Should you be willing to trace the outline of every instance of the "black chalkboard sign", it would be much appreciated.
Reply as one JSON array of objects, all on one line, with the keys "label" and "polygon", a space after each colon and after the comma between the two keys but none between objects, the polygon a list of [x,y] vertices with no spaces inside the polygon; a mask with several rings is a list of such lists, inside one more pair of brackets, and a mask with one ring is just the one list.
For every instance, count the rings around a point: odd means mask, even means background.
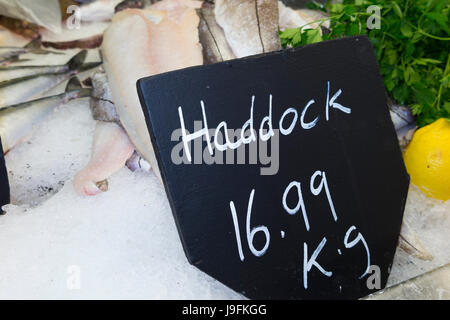
[{"label": "black chalkboard sign", "polygon": [[0,153],[1,151],[0,160],[0,214],[2,214],[3,213],[1,209],[2,206],[9,203],[10,201],[10,191],[8,178],[3,151],[2,145],[1,142],[1,138],[0,141]]},{"label": "black chalkboard sign", "polygon": [[353,37],[205,66],[194,67],[141,79],[137,86],[162,177],[185,252],[190,263],[235,290],[250,298],[261,299],[322,299],[357,298],[373,292],[378,267],[381,287],[386,283],[398,239],[409,182],[387,107],[385,92],[372,46],[366,37]]}]

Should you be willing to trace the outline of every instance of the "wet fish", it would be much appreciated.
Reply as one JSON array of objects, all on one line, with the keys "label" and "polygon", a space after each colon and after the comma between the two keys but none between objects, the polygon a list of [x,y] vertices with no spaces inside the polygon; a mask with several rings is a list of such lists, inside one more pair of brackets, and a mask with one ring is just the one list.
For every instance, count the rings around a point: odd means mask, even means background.
[{"label": "wet fish", "polygon": [[[136,81],[143,77],[196,65],[201,65],[203,61],[201,45],[199,44],[198,31],[199,18],[196,13],[194,8],[199,6],[201,2],[195,1],[164,0],[144,10],[130,9],[120,12],[114,16],[112,23],[105,32],[102,48],[104,64],[116,109],[122,124],[139,153],[150,162],[158,176],[156,161],[151,142],[135,86]],[[118,47],[116,43],[126,43],[126,46]],[[130,34],[137,36],[130,42]],[[127,70],[126,74],[122,70]]]},{"label": "wet fish", "polygon": [[244,0],[240,1],[230,0],[216,0],[214,10],[217,23],[221,26],[225,33],[226,38],[236,57],[239,58],[251,55],[279,50],[281,49],[281,44],[278,32],[279,15],[278,8],[278,0]]},{"label": "wet fish", "polygon": [[12,32],[25,38],[30,39],[34,39],[39,37],[39,26],[27,21],[14,18],[8,17],[2,15],[0,18],[0,25]]},{"label": "wet fish", "polygon": [[17,19],[20,21],[26,21],[35,25],[43,27],[55,33],[61,33],[61,17],[60,6],[58,0],[0,0],[0,9],[1,15]]},{"label": "wet fish", "polygon": [[93,117],[96,120],[120,123],[120,120],[117,114],[114,104],[111,90],[108,84],[107,76],[104,70],[101,68],[92,75],[91,79],[93,91],[92,94],[92,98],[90,102],[90,105]]},{"label": "wet fish", "polygon": [[91,63],[83,64],[87,53],[86,51],[82,51],[77,54],[67,63],[68,67],[67,71],[63,73],[37,75],[33,75],[26,77],[0,82],[0,109],[16,104],[39,98],[45,93],[67,79],[80,72],[97,66],[101,63]]},{"label": "wet fish", "polygon": [[236,58],[227,41],[222,28],[217,23],[214,12],[214,5],[205,1],[201,8],[196,10],[200,18],[199,31],[199,37],[203,50],[204,64],[208,64],[220,62]]},{"label": "wet fish", "polygon": [[121,169],[132,155],[134,151],[134,146],[127,134],[118,124],[111,122],[106,122],[98,121],[96,125],[93,141],[91,158],[87,166],[76,175],[74,179],[74,187],[77,193],[81,195],[86,195],[93,196],[103,192],[107,191],[108,187],[107,179],[112,173]]},{"label": "wet fish", "polygon": [[37,65],[27,66],[16,66],[0,67],[0,83],[15,79],[46,74],[57,74],[66,72],[69,70],[69,66],[67,64],[63,65],[55,65],[41,66]]},{"label": "wet fish", "polygon": [[407,106],[403,106],[395,104],[389,99],[388,104],[391,118],[393,122],[397,135],[398,140],[401,147],[404,148],[408,145],[412,138],[417,128],[416,123],[411,111]]},{"label": "wet fish", "polygon": [[85,97],[89,97],[92,89],[82,88],[78,79],[75,77],[69,81],[64,93],[27,102],[9,106],[0,110],[0,134],[4,151],[5,153],[25,139],[30,132],[32,132],[33,128],[55,110],[55,108],[74,99]]},{"label": "wet fish", "polygon": [[[303,29],[314,29],[319,27],[319,24],[313,22],[327,17],[327,14],[321,11],[316,10],[304,9],[295,10],[289,7],[284,5],[281,1],[278,1],[279,15],[279,26],[281,31],[288,28],[297,28],[303,25]],[[327,28],[329,27],[329,21],[325,21],[322,25]]]},{"label": "wet fish", "polygon": [[0,65],[10,63],[18,60],[20,55],[27,53],[40,54],[61,54],[61,53],[43,49],[41,47],[41,38],[36,38],[23,47],[14,47],[6,46],[0,47]]},{"label": "wet fish", "polygon": [[42,44],[45,47],[50,47],[55,49],[62,50],[77,48],[82,49],[92,49],[100,47],[103,39],[103,34],[98,34],[85,38],[67,41],[52,42],[50,41],[43,41]]}]

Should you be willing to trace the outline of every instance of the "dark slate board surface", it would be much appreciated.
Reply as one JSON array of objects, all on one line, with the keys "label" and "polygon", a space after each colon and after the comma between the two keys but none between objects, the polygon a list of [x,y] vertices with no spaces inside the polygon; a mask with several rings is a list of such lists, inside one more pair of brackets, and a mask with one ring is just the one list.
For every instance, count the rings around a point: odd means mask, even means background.
[{"label": "dark slate board surface", "polygon": [[[9,203],[10,201],[10,191],[8,178],[3,152],[1,141],[1,138],[0,140],[0,153],[1,151],[0,160],[0,208],[3,206],[4,205]],[[0,213],[1,214],[2,213],[0,209]]]},{"label": "dark slate board surface", "polygon": [[[194,67],[141,79],[137,86],[164,183],[185,252],[190,263],[249,298],[266,299],[358,298],[372,292],[366,285],[367,275],[359,279],[367,269],[367,253],[363,241],[352,242],[360,233],[367,244],[370,255],[370,264],[380,266],[382,287],[386,282],[398,239],[409,182],[387,107],[384,87],[371,44],[366,37],[354,37],[206,66]],[[277,129],[280,118],[288,107],[298,110],[298,120],[291,134],[279,138],[279,172],[274,175],[260,175],[261,164],[174,164],[171,159],[172,150],[181,140],[171,141],[172,132],[181,127],[178,106],[182,107],[186,129],[192,133],[195,121],[202,121],[200,101],[204,101],[208,126],[215,129],[221,121],[226,121],[228,128],[241,128],[250,116],[251,96],[255,95],[254,112],[254,127],[258,129],[262,119],[269,114],[269,93],[273,98],[273,127]],[[248,202],[252,190],[255,189],[249,229],[265,225],[270,236],[268,248],[262,256],[257,257],[250,250],[246,227]],[[301,210],[291,216],[282,207],[283,192],[292,181],[300,182],[310,229],[306,230]],[[330,194],[338,220],[334,221],[325,188],[316,197],[310,190],[310,177],[318,170],[325,172]],[[304,282],[305,244],[307,248],[307,261],[325,237],[326,241],[316,260],[323,269],[332,273],[330,278],[313,265],[307,275],[307,290]],[[330,84],[329,100],[340,88],[342,92],[335,102],[351,109],[350,115],[330,106],[328,122],[325,113],[328,80]],[[310,98],[315,100],[306,113],[305,122],[320,117],[313,129],[303,129],[299,123],[301,113]],[[235,205],[244,261],[240,258],[230,202]],[[252,242],[256,251],[267,245],[264,231],[258,231]],[[287,205],[292,208],[297,205],[298,195],[293,188],[287,197]],[[286,128],[294,116],[286,116]],[[315,187],[319,186],[320,176],[315,181]]]}]

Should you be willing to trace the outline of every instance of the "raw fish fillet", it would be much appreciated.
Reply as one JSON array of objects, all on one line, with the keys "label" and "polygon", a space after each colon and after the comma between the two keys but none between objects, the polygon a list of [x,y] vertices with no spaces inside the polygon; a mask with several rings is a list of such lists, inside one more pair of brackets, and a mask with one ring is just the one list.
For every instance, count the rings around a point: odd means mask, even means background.
[{"label": "raw fish fillet", "polygon": [[112,174],[121,169],[132,155],[134,151],[134,147],[127,134],[120,126],[115,123],[98,121],[96,127],[94,135],[91,158],[87,166],[74,177],[74,187],[77,192],[82,195],[96,195],[107,190],[107,183],[106,179]]},{"label": "raw fish fillet", "polygon": [[[314,29],[319,27],[319,24],[313,22],[327,17],[327,14],[321,11],[306,9],[295,10],[291,8],[286,6],[279,0],[279,24],[280,30],[284,30],[288,28],[297,28],[303,26],[303,29]],[[327,19],[322,25],[327,28],[329,28],[329,22]]]},{"label": "raw fish fillet", "polygon": [[0,9],[1,15],[30,22],[44,27],[56,33],[61,32],[61,14],[58,0],[0,0]]},{"label": "raw fish fillet", "polygon": [[279,50],[281,49],[280,39],[278,32],[278,23],[279,17],[277,0],[244,0],[240,1],[230,0],[217,0],[215,3],[215,14],[217,22],[224,30],[226,38],[236,57],[240,58],[251,55]]},{"label": "raw fish fillet", "polygon": [[[122,124],[139,153],[149,161],[158,177],[160,176],[144,116],[137,93],[136,82],[140,78],[174,70],[203,64],[202,50],[198,36],[198,30],[199,18],[191,4],[197,1],[188,1],[186,6],[181,5],[185,1],[172,1],[164,0],[147,9],[130,9],[117,13],[113,18],[112,23],[105,32],[102,48],[104,64],[116,109]],[[171,12],[163,10],[154,10],[154,6],[158,8],[173,8]]]},{"label": "raw fish fillet", "polygon": [[233,53],[233,52],[229,46],[222,28],[217,23],[214,12],[214,5],[207,2],[204,2],[201,9],[198,9],[197,12],[200,18],[199,32],[199,36],[203,49],[204,64],[208,64],[220,62],[236,58]]}]

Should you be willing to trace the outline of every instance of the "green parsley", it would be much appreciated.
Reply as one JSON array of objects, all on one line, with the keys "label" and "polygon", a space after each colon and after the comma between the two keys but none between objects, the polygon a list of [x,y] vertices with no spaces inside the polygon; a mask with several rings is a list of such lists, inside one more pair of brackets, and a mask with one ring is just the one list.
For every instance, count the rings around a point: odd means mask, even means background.
[{"label": "green parsley", "polygon": [[[312,29],[308,26],[304,26],[294,29],[287,29],[279,33],[283,47],[290,46],[295,47],[326,40],[362,34],[367,35],[373,44],[383,77],[385,86],[389,96],[399,103],[410,106],[419,126],[424,126],[442,117],[450,119],[450,36],[449,11],[450,5],[448,0],[400,0],[396,1],[380,0],[345,0],[341,3],[333,3],[329,1],[325,4],[314,2],[308,4],[309,8],[325,11],[330,17],[313,21],[320,26],[316,29]],[[373,11],[367,13],[367,8],[372,5],[380,7],[380,28],[369,29],[366,24],[369,18],[374,15]],[[327,20],[330,24],[329,30],[322,26]]]}]

